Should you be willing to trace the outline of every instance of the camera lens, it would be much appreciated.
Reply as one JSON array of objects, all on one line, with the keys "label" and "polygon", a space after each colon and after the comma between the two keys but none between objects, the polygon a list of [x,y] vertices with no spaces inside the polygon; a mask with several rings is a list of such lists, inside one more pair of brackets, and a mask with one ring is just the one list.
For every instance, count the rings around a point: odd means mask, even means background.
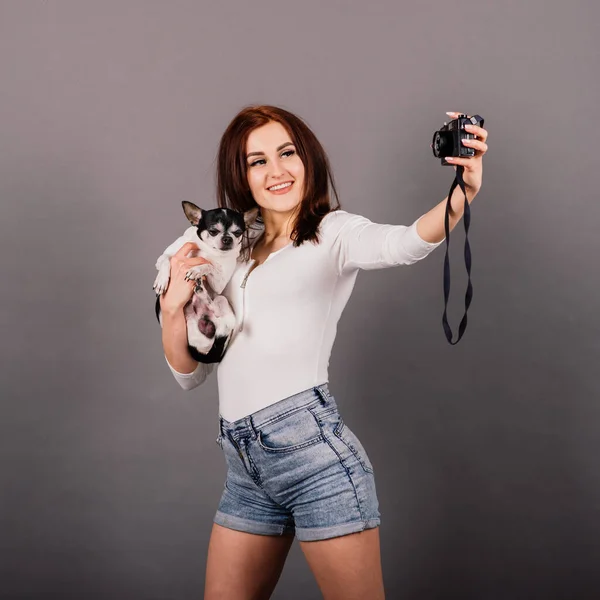
[{"label": "camera lens", "polygon": [[432,142],[432,149],[434,156],[439,158],[449,156],[452,154],[453,143],[452,145],[452,134],[448,132],[436,131],[434,134]]}]

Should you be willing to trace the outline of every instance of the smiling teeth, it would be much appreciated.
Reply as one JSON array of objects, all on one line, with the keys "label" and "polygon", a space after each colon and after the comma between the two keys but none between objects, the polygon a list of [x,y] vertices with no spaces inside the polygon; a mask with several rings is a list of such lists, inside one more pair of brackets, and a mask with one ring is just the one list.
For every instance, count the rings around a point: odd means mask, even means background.
[{"label": "smiling teeth", "polygon": [[281,184],[267,188],[272,191],[283,189],[292,185],[292,182],[288,182],[288,183]]}]

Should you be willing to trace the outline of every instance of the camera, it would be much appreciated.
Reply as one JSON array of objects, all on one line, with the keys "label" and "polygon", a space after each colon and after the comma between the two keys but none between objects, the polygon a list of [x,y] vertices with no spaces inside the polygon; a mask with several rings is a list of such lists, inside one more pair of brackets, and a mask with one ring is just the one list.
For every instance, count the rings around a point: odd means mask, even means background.
[{"label": "camera", "polygon": [[[470,275],[471,271],[471,254],[468,236],[470,224],[470,212],[469,203],[467,199],[465,183],[463,177],[464,169],[463,165],[455,165],[456,174],[447,197],[444,222],[446,238],[446,253],[444,263],[444,277],[443,281],[445,306],[442,321],[445,334],[448,341],[451,345],[457,344],[466,330],[467,322],[467,312],[473,296],[473,292]],[[450,290],[450,275],[449,248],[450,234],[449,215],[453,212],[451,208],[451,200],[453,192],[458,185],[465,196],[464,204],[465,246],[464,256],[468,279],[467,290],[465,296],[465,312],[459,326],[458,337],[457,341],[452,341],[453,334],[447,319],[447,307]],[[435,157],[440,158],[443,166],[453,164],[446,161],[446,157],[475,157],[475,149],[463,145],[462,140],[477,138],[474,134],[468,133],[465,129],[465,125],[469,124],[483,127],[484,120],[479,114],[471,117],[461,113],[458,117],[450,122],[434,133],[431,146]]]},{"label": "camera", "polygon": [[483,120],[479,115],[475,115],[469,118],[464,114],[460,114],[457,118],[444,125],[440,130],[436,131],[433,136],[432,147],[433,153],[436,158],[441,158],[441,164],[445,166],[450,164],[444,158],[449,156],[462,158],[475,156],[475,149],[462,145],[462,139],[475,139],[475,135],[467,132],[464,128],[466,124],[470,124],[479,126],[483,126]]}]

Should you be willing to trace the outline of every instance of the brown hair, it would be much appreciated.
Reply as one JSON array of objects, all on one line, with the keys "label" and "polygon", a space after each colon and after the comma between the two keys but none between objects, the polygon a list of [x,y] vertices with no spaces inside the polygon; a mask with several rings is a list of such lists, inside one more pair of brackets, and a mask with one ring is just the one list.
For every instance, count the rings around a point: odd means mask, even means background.
[{"label": "brown hair", "polygon": [[[328,213],[341,208],[328,158],[323,147],[307,124],[293,113],[279,107],[264,105],[246,106],[234,117],[221,138],[218,153],[217,178],[217,199],[219,208],[229,208],[242,212],[258,207],[248,186],[247,174],[246,146],[249,135],[253,130],[270,122],[278,122],[286,129],[304,166],[305,172],[303,196],[291,235],[295,247],[307,240],[318,243],[319,239],[317,232],[321,219]],[[329,181],[337,203],[335,207],[330,206]],[[259,215],[256,222],[263,223]]]}]

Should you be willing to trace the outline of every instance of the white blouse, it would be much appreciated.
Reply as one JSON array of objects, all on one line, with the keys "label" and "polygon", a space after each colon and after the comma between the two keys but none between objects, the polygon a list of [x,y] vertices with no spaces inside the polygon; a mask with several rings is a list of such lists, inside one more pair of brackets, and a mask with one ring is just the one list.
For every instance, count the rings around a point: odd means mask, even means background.
[{"label": "white blouse", "polygon": [[[329,213],[322,219],[319,232],[321,243],[304,242],[299,248],[290,244],[270,254],[263,263],[253,268],[255,260],[239,261],[236,270],[223,292],[233,308],[237,323],[231,342],[217,370],[219,413],[227,421],[235,421],[300,391],[327,382],[329,359],[336,334],[338,321],[353,289],[359,269],[375,269],[412,264],[424,258],[443,242],[429,244],[417,234],[417,224],[421,217],[410,226],[377,224],[360,215],[338,210]],[[200,385],[213,370],[214,364],[206,365],[201,362],[193,373],[179,374],[167,361],[174,377],[185,391]]]}]

